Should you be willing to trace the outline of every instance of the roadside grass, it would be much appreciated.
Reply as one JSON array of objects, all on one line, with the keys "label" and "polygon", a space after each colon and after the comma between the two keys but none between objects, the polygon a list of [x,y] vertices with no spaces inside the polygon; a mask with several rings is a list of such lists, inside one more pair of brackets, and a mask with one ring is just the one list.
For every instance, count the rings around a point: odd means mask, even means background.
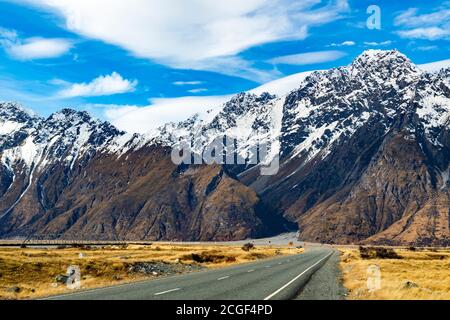
[{"label": "roadside grass", "polygon": [[109,246],[99,248],[0,248],[0,299],[31,299],[70,292],[64,283],[57,283],[55,279],[60,275],[65,275],[68,267],[74,265],[80,267],[82,289],[95,288],[161,277],[165,274],[131,272],[129,267],[141,263],[164,263],[174,266],[176,270],[184,270],[174,273],[180,273],[198,270],[199,267],[210,268],[218,268],[283,255],[301,254],[304,250],[285,246],[277,246],[269,247],[257,246],[250,251],[245,251],[239,246],[211,245],[184,245],[154,244],[152,245]]},{"label": "roadside grass", "polygon": [[[422,249],[418,248],[400,249],[392,249],[396,254],[390,253],[387,257],[383,255],[379,256],[370,252],[367,256],[367,249],[364,250],[341,248],[341,267],[343,274],[344,285],[349,291],[348,299],[357,300],[450,300],[450,249]],[[369,293],[367,282],[371,276],[369,267],[374,265],[381,268],[381,289]]]}]

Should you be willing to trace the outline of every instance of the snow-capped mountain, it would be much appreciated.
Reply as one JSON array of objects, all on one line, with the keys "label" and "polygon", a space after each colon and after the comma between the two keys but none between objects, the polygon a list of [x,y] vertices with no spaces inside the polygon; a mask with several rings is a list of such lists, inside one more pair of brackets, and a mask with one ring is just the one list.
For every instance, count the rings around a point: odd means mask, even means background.
[{"label": "snow-capped mountain", "polygon": [[[12,103],[0,103],[1,142],[0,162],[0,236],[23,237],[109,239],[179,239],[202,240],[219,239],[228,240],[248,237],[269,232],[268,224],[281,231],[281,219],[261,210],[260,200],[255,192],[227,175],[220,166],[206,166],[189,169],[172,164],[169,147],[153,136],[134,135],[121,132],[109,124],[92,118],[86,113],[65,109],[45,119],[31,114],[19,105]],[[219,194],[229,193],[230,198],[219,198]]]},{"label": "snow-capped mountain", "polygon": [[373,241],[397,243],[413,242],[426,243],[438,239],[444,243],[448,242],[449,230],[448,168],[449,164],[449,141],[448,136],[450,107],[449,94],[448,69],[434,74],[425,72],[413,64],[408,58],[396,51],[367,51],[357,58],[350,66],[311,74],[299,89],[288,95],[284,105],[281,144],[282,166],[277,177],[255,177],[253,173],[239,177],[255,189],[268,201],[277,202],[280,211],[292,219],[298,219],[302,238],[314,241],[360,241],[369,237]]},{"label": "snow-capped mountain", "polygon": [[[195,144],[203,147],[219,136],[226,135],[237,139],[242,155],[249,154],[248,150],[257,143],[268,143],[278,148],[275,153],[280,153],[282,157],[293,157],[308,153],[308,158],[313,158],[319,151],[325,157],[334,142],[343,136],[350,136],[375,116],[382,117],[387,131],[395,116],[412,109],[410,105],[415,98],[424,100],[425,105],[416,112],[419,117],[429,118],[447,114],[447,110],[436,111],[431,102],[439,99],[440,89],[435,87],[427,93],[425,86],[440,80],[442,85],[448,84],[448,71],[443,70],[439,73],[428,73],[416,66],[405,56],[397,51],[368,50],[361,55],[349,66],[325,71],[317,71],[301,77],[298,88],[283,96],[278,96],[265,93],[258,95],[251,93],[238,94],[223,106],[220,112],[216,112],[213,117],[201,118],[198,114],[183,122],[170,123],[153,132],[151,138],[158,139],[161,143],[171,146],[184,136],[197,136],[203,139],[202,143]],[[445,109],[448,104],[443,97],[441,103]],[[442,125],[446,119],[433,119]],[[432,108],[427,111],[422,108]],[[423,97],[416,97],[417,93]]]},{"label": "snow-capped mountain", "polygon": [[[32,233],[101,238],[168,239],[235,239],[278,231],[284,223],[297,222],[304,240],[334,242],[355,242],[366,241],[390,243],[445,244],[450,240],[448,184],[450,153],[449,125],[450,103],[449,69],[429,72],[415,65],[405,56],[397,51],[370,50],[363,53],[349,66],[301,75],[295,90],[281,90],[282,82],[272,86],[278,95],[256,91],[237,95],[221,107],[178,123],[170,123],[145,135],[132,135],[121,132],[109,124],[91,118],[88,114],[66,109],[43,120],[14,104],[0,104],[0,199],[0,235],[23,236]],[[261,176],[259,166],[245,165],[174,165],[170,158],[170,149],[186,136],[192,141],[193,151],[199,154],[216,139],[224,136],[235,138],[239,155],[248,160],[257,144],[270,144],[270,153],[261,163],[267,163],[279,155],[281,159],[279,172],[272,176]]]}]

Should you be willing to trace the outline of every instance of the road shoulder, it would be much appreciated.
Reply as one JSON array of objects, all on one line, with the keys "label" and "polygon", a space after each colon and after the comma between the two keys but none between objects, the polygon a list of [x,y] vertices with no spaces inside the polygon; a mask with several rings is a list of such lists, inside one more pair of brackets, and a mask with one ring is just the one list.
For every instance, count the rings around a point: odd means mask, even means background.
[{"label": "road shoulder", "polygon": [[295,299],[296,300],[344,300],[347,294],[347,291],[343,285],[342,277],[342,273],[339,267],[340,257],[340,253],[336,250],[320,270],[319,270],[313,274],[310,280],[304,287]]}]

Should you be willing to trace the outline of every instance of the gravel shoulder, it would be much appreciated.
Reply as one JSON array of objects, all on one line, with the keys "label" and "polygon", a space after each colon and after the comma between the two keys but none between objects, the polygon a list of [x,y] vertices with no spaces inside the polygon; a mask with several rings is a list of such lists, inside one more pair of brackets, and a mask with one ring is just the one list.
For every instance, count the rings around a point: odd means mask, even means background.
[{"label": "gravel shoulder", "polygon": [[342,273],[339,267],[340,259],[340,253],[336,250],[334,254],[330,257],[323,267],[313,274],[310,280],[301,291],[295,300],[344,300],[348,294],[347,291],[343,285],[342,277]]}]

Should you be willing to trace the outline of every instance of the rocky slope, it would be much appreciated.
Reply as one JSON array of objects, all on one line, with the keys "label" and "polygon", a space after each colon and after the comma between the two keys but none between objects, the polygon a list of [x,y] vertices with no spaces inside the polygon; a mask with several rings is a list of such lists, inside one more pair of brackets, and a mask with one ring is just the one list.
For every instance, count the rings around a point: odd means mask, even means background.
[{"label": "rocky slope", "polygon": [[[362,242],[401,244],[429,244],[446,245],[450,242],[449,196],[448,192],[450,151],[449,129],[450,99],[449,69],[431,74],[420,69],[398,51],[366,51],[349,66],[310,74],[299,84],[297,89],[284,96],[245,93],[237,95],[221,108],[202,117],[195,116],[180,123],[170,123],[146,136],[124,134],[108,124],[93,120],[87,114],[64,110],[45,120],[32,115],[13,104],[1,104],[0,109],[0,236],[42,235],[104,239],[131,239],[228,240],[279,232],[286,224],[286,219],[299,225],[301,240],[345,243]],[[187,138],[194,152],[199,154],[219,138],[233,137],[236,149],[232,159],[245,159],[241,164],[215,165],[174,165],[170,159],[170,148]],[[257,145],[270,145],[269,153],[258,161],[263,165],[280,161],[278,170],[272,175],[261,175],[261,166],[251,162]]]}]

